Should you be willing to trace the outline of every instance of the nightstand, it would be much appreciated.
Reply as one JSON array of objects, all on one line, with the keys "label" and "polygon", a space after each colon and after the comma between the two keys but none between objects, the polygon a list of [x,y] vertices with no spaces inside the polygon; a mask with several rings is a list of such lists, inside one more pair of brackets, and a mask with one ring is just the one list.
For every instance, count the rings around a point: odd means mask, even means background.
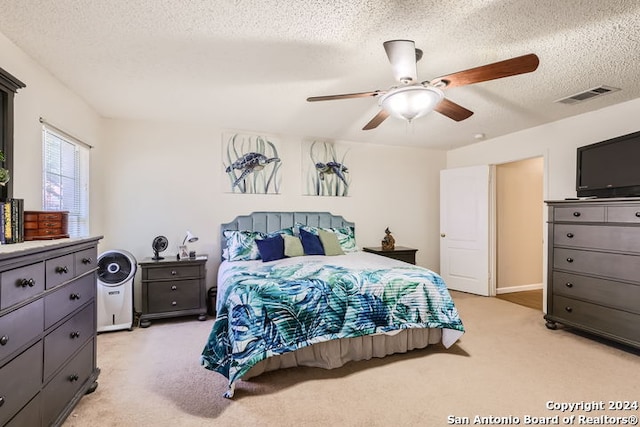
[{"label": "nightstand", "polygon": [[394,250],[382,250],[382,247],[364,247],[363,251],[372,253],[394,259],[406,262],[412,264],[416,264],[415,260],[415,256],[417,249],[399,246],[395,246]]},{"label": "nightstand", "polygon": [[140,317],[140,327],[149,327],[152,319],[174,317],[198,314],[198,320],[206,320],[206,273],[205,264],[208,256],[197,256],[196,258],[178,260],[174,257],[170,257],[160,260],[154,260],[148,257],[138,264],[141,268],[142,300],[142,313]]}]

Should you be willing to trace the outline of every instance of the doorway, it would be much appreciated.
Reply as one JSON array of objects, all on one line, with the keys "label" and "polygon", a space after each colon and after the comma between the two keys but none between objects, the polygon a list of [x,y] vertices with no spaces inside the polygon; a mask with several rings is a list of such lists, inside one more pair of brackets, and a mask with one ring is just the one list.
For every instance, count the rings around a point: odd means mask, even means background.
[{"label": "doorway", "polygon": [[543,264],[544,218],[543,214],[544,204],[543,196],[544,162],[543,156],[496,165],[495,171],[496,219],[496,297],[543,311]]}]

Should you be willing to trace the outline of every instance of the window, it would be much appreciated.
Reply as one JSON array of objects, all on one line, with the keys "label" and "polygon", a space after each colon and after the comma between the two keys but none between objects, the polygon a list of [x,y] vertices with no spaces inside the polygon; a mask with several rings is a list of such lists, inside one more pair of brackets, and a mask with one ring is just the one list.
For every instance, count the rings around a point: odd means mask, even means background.
[{"label": "window", "polygon": [[89,146],[44,123],[43,129],[43,210],[69,211],[69,218],[68,229],[70,237],[84,237],[89,235]]}]

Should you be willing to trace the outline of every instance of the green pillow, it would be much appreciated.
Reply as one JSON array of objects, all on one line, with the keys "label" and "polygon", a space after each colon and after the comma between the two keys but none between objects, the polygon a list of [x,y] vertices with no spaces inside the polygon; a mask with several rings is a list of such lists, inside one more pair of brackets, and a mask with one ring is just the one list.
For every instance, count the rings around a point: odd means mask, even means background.
[{"label": "green pillow", "polygon": [[285,256],[290,257],[303,256],[304,252],[302,244],[299,238],[295,236],[291,236],[286,234],[282,234],[284,241],[284,252]]},{"label": "green pillow", "polygon": [[324,249],[325,255],[343,255],[344,253],[339,242],[336,234],[332,232],[321,229],[318,230],[318,235]]}]

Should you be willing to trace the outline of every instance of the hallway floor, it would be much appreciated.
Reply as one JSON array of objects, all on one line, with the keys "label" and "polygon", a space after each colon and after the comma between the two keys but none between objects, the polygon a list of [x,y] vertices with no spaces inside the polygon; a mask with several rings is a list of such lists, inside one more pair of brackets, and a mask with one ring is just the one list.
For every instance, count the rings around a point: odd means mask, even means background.
[{"label": "hallway floor", "polygon": [[542,311],[543,303],[543,292],[541,288],[537,290],[525,291],[507,293],[496,295],[496,299],[497,298],[517,304]]}]

